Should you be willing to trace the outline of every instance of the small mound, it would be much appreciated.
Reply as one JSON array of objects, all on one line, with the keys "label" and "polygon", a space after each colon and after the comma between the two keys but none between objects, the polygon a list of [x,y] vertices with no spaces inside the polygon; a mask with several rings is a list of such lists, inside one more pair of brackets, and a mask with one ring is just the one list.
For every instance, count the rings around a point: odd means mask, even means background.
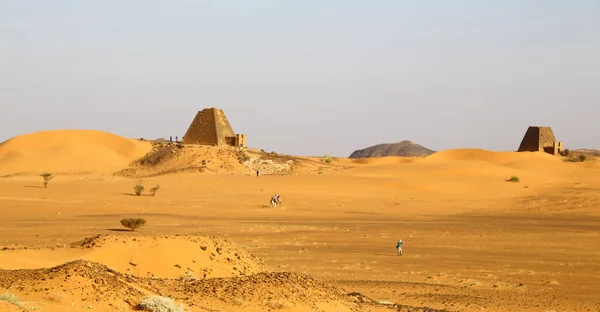
[{"label": "small mound", "polygon": [[98,235],[73,244],[69,247],[59,248],[22,249],[0,251],[0,260],[3,269],[36,269],[55,266],[70,260],[77,259],[97,262],[107,266],[116,271],[126,274],[143,277],[180,278],[194,277],[200,279],[219,277],[230,277],[246,275],[269,271],[262,260],[226,240],[217,237],[197,236],[138,236]]},{"label": "small mound", "polygon": [[373,146],[363,149],[354,151],[348,158],[355,159],[359,158],[382,157],[391,156],[414,157],[420,157],[430,155],[436,152],[417,144],[407,140],[399,142],[395,143],[391,143],[381,144]]},{"label": "small mound", "polygon": [[90,130],[52,130],[27,134],[10,139],[0,144],[0,173],[4,175],[22,173],[38,174],[43,171],[49,171],[55,173],[101,173],[112,172],[128,166],[134,160],[141,157],[149,151],[151,147],[149,143],[129,139],[106,132]]},{"label": "small mound", "polygon": [[[79,245],[90,250],[83,252],[80,258],[101,263],[117,271],[142,277],[178,278],[183,277],[208,278],[242,276],[267,271],[266,267],[262,261],[251,254],[224,239],[215,237],[197,236],[141,236],[135,237],[111,235],[101,235],[84,240]],[[75,243],[71,248],[77,248]]]}]

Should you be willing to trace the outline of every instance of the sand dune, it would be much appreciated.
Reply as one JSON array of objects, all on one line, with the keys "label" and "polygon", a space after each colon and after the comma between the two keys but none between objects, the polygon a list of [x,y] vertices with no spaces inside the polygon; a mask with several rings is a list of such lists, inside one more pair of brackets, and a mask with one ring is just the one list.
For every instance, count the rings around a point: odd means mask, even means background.
[{"label": "sand dune", "polygon": [[446,173],[462,175],[478,175],[485,176],[495,171],[501,174],[505,174],[514,169],[526,171],[546,171],[551,172],[558,168],[568,166],[560,158],[543,153],[498,152],[474,149],[457,149],[443,151],[424,157],[418,158],[388,157],[353,160],[349,162],[365,166],[357,167],[362,172],[375,174],[379,173],[393,175],[401,172],[405,174],[418,169],[417,174],[421,175]]},{"label": "sand dune", "polygon": [[3,269],[35,269],[52,267],[73,260],[85,260],[100,263],[122,273],[143,277],[177,278],[187,275],[198,278],[229,277],[252,274],[268,271],[262,261],[224,240],[216,238],[197,236],[145,237],[117,236],[103,235],[87,239],[80,243],[74,244],[69,248],[55,248],[15,250],[0,252],[0,261]]},{"label": "sand dune", "polygon": [[[306,274],[286,272],[273,273],[268,271],[261,260],[222,239],[214,237],[186,236],[164,236],[160,237],[104,235],[91,238],[72,244],[70,248],[26,250],[5,250],[0,253],[0,262],[4,266],[0,273],[0,288],[12,288],[12,297],[25,298],[27,302],[19,300],[15,303],[30,309],[62,310],[66,306],[91,309],[112,310],[132,310],[146,297],[169,293],[189,307],[216,308],[228,311],[237,310],[242,303],[248,310],[265,311],[275,308],[282,311],[332,310],[339,311],[357,311],[358,305],[337,288],[326,284]],[[25,257],[41,260],[38,265],[26,264],[20,260]],[[48,265],[47,257],[66,258],[54,265]],[[74,260],[65,257],[75,250],[79,250],[80,256],[70,255]],[[17,306],[4,302],[7,312]]]},{"label": "sand dune", "polygon": [[53,130],[33,133],[15,137],[0,144],[0,174],[5,175],[23,173],[38,174],[43,171],[67,173],[96,172],[104,173],[114,171],[125,167],[132,161],[141,157],[152,149],[150,143],[133,140],[105,132],[90,130]]},{"label": "sand dune", "polygon": [[[339,172],[334,175],[356,178],[385,179],[385,184],[379,184],[387,189],[405,192],[409,190],[419,196],[431,196],[435,194],[460,199],[466,196],[472,199],[508,198],[535,195],[544,188],[560,184],[578,183],[584,181],[583,177],[589,176],[589,168],[595,168],[594,162],[580,163],[564,162],[558,157],[543,153],[497,152],[478,149],[453,149],[439,152],[426,157],[410,159],[399,157],[387,157],[343,161],[353,167],[349,169]],[[519,177],[521,183],[506,183],[513,176]]]},{"label": "sand dune", "polygon": [[484,161],[496,164],[500,164],[518,161],[526,161],[531,160],[539,162],[541,161],[551,163],[559,163],[561,162],[560,158],[543,152],[501,152],[478,149],[452,149],[438,152],[424,158],[423,161],[431,162],[434,161],[440,162],[441,161]]}]

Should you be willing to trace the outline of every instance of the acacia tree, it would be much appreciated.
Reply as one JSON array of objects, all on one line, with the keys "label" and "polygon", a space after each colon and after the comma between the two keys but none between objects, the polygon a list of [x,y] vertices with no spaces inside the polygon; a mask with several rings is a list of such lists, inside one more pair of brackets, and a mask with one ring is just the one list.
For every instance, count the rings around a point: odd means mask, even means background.
[{"label": "acacia tree", "polygon": [[52,173],[44,173],[39,176],[43,177],[43,182],[44,188],[47,188],[47,186],[50,180],[52,180],[53,176]]}]

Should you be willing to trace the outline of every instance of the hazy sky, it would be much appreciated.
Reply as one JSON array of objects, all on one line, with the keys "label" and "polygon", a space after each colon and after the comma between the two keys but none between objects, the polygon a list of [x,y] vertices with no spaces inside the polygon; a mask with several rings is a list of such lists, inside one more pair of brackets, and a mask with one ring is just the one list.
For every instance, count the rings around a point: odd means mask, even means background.
[{"label": "hazy sky", "polygon": [[248,146],[290,154],[347,156],[354,150],[377,144],[408,139],[435,150],[470,147],[497,150],[516,150],[528,125],[549,125],[567,148],[600,148],[600,0],[403,1],[399,0],[357,1],[353,0],[305,1],[269,0],[160,1],[0,0],[0,141],[22,134],[49,129],[97,129],[135,138],[182,137],[197,111],[209,107],[223,108],[235,132],[248,134]]}]

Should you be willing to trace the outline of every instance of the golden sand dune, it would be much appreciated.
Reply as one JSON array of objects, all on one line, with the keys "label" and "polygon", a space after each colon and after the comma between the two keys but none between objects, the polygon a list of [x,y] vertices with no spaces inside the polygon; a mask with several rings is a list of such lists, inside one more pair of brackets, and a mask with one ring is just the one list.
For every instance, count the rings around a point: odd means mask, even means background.
[{"label": "golden sand dune", "polygon": [[78,173],[95,172],[102,173],[111,172],[125,167],[132,161],[141,157],[151,150],[150,143],[128,139],[120,136],[105,132],[90,130],[54,130],[33,133],[20,136],[10,139],[0,144],[0,174],[4,175],[24,173],[38,174],[43,171],[67,173]]},{"label": "golden sand dune", "polygon": [[54,248],[15,250],[4,251],[0,253],[0,261],[3,269],[35,269],[54,266],[77,259],[97,262],[121,273],[144,277],[178,278],[183,277],[209,278],[216,277],[234,277],[268,271],[262,261],[231,243],[225,240],[213,237],[192,236],[142,237],[99,235],[74,244],[68,248]]}]

